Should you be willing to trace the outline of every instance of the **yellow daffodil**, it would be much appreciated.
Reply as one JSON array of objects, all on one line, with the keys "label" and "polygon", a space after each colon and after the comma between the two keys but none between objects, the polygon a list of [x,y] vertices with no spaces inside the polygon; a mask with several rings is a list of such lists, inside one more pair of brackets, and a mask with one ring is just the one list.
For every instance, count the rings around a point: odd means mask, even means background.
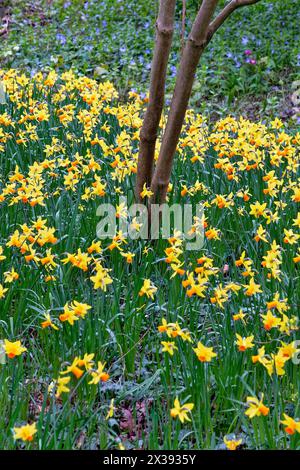
[{"label": "yellow daffodil", "polygon": [[163,347],[162,350],[162,352],[166,352],[173,356],[175,351],[178,350],[178,349],[174,342],[172,342],[162,341],[161,343]]},{"label": "yellow daffodil", "polygon": [[59,329],[53,322],[51,318],[49,313],[47,313],[44,315],[45,319],[42,323],[41,321],[41,325],[43,329],[49,327],[53,328],[55,330],[59,330]]},{"label": "yellow daffodil", "polygon": [[89,372],[91,373],[92,379],[93,380],[89,381],[89,384],[98,384],[100,381],[105,382],[110,378],[108,377],[110,377],[108,373],[104,372],[105,363],[103,363],[99,361],[98,364],[97,370]]},{"label": "yellow daffodil", "polygon": [[107,420],[113,417],[114,415],[115,408],[114,405],[114,399],[112,399],[110,403],[108,411],[105,419]]},{"label": "yellow daffodil", "polygon": [[66,377],[59,377],[57,380],[57,386],[56,397],[60,397],[62,393],[67,393],[71,390],[66,386],[68,385],[71,379],[70,375]]},{"label": "yellow daffodil", "polygon": [[245,319],[246,315],[247,314],[244,314],[242,309],[240,309],[238,313],[233,315],[233,317],[232,317],[234,321],[236,321],[240,320],[245,323],[244,317]]},{"label": "yellow daffodil", "polygon": [[34,436],[37,432],[36,423],[31,423],[33,424],[27,424],[23,426],[13,428],[14,436],[14,440],[20,439],[25,442],[30,442],[33,440]]},{"label": "yellow daffodil", "polygon": [[263,395],[262,393],[260,401],[258,398],[250,396],[247,397],[247,404],[248,408],[245,412],[246,415],[251,419],[255,417],[256,416],[262,416],[260,415],[267,416],[269,413],[269,408],[264,405],[263,402]]},{"label": "yellow daffodil", "polygon": [[281,320],[281,319],[273,315],[271,311],[268,311],[267,314],[263,315],[263,314],[260,315],[263,321],[263,325],[265,329],[266,330],[268,331],[272,329],[273,328],[275,328],[280,324]]},{"label": "yellow daffodil", "polygon": [[300,422],[295,420],[284,413],[283,415],[284,419],[281,421],[280,421],[285,427],[285,432],[290,435],[292,435],[296,433],[294,432],[300,433]]},{"label": "yellow daffodil", "polygon": [[204,346],[201,342],[198,342],[197,347],[193,349],[196,354],[199,361],[204,362],[211,362],[212,358],[216,357],[217,355],[213,350],[213,348]]},{"label": "yellow daffodil", "polygon": [[242,439],[227,439],[227,438],[225,435],[223,440],[225,445],[227,449],[233,451],[237,449],[242,443]]},{"label": "yellow daffodil", "polygon": [[73,326],[75,321],[79,320],[79,319],[78,315],[76,315],[73,309],[69,307],[69,303],[64,306],[64,313],[60,315],[59,316],[59,320],[62,322],[67,322],[71,325]]},{"label": "yellow daffodil", "polygon": [[99,289],[99,288],[105,292],[106,292],[107,288],[107,286],[111,284],[113,282],[111,278],[108,273],[108,269],[104,268],[99,264],[97,264],[96,267],[96,274],[90,278],[94,285],[94,289]]},{"label": "yellow daffodil", "polygon": [[63,375],[71,373],[78,379],[84,374],[84,371],[81,369],[79,367],[80,358],[76,357],[75,358],[70,366],[69,365],[65,371],[60,372],[61,375]]},{"label": "yellow daffodil", "polygon": [[241,335],[237,334],[236,333],[236,337],[237,339],[235,343],[237,344],[238,348],[239,351],[243,352],[254,347],[254,342],[253,344],[254,337],[255,336],[251,335],[248,337],[242,337]]},{"label": "yellow daffodil", "polygon": [[154,294],[156,293],[157,289],[152,283],[150,279],[145,279],[143,285],[140,290],[139,292],[139,296],[141,296],[145,295],[149,298],[154,299]]},{"label": "yellow daffodil", "polygon": [[154,193],[149,189],[147,188],[146,183],[144,183],[142,193],[141,191],[140,195],[142,199],[151,197]]},{"label": "yellow daffodil", "polygon": [[170,413],[172,418],[176,418],[178,417],[182,424],[186,421],[191,421],[191,420],[188,415],[190,414],[194,407],[194,403],[188,403],[181,405],[178,398],[176,398],[174,402],[174,408],[172,408]]},{"label": "yellow daffodil", "polygon": [[4,288],[2,284],[0,284],[0,299],[4,298],[6,293],[8,290],[8,288]]},{"label": "yellow daffodil", "polygon": [[9,358],[13,358],[20,355],[24,352],[27,351],[27,348],[26,348],[21,345],[21,341],[10,342],[9,340],[5,339],[4,340],[4,350],[6,354]]},{"label": "yellow daffodil", "polygon": [[248,296],[252,296],[258,293],[260,293],[263,291],[260,289],[260,285],[255,283],[253,278],[251,276],[251,278],[248,285],[244,285],[245,290],[245,294]]},{"label": "yellow daffodil", "polygon": [[4,274],[5,282],[7,283],[11,283],[19,279],[19,275],[12,267],[11,271],[5,272]]}]

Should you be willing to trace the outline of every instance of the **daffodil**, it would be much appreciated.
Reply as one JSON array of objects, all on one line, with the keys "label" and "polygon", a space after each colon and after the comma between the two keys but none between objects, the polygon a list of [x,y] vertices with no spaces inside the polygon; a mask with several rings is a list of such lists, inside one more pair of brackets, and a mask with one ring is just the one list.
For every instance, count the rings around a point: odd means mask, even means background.
[{"label": "daffodil", "polygon": [[161,334],[162,333],[166,332],[168,335],[168,336],[172,334],[169,333],[170,328],[169,324],[164,317],[162,320],[162,324],[158,326],[158,330]]},{"label": "daffodil", "polygon": [[234,321],[236,321],[240,320],[245,323],[245,320],[244,320],[246,316],[246,314],[244,314],[242,309],[240,309],[238,313],[233,315],[233,317],[232,317]]},{"label": "daffodil", "polygon": [[243,352],[254,347],[254,342],[253,344],[254,336],[255,335],[251,335],[248,337],[242,337],[241,335],[237,334],[236,335],[236,339],[237,337],[236,343],[238,347],[239,351]]},{"label": "daffodil", "polygon": [[245,294],[248,296],[252,296],[258,293],[262,293],[261,287],[260,285],[255,283],[253,278],[251,276],[251,278],[248,285],[244,285],[245,290]]},{"label": "daffodil", "polygon": [[53,322],[49,313],[47,313],[44,315],[45,319],[42,323],[41,321],[41,325],[43,329],[49,327],[53,328],[55,330],[59,330],[59,329]]},{"label": "daffodil", "polygon": [[72,326],[73,326],[75,321],[79,320],[78,314],[77,316],[72,308],[70,308],[69,304],[66,304],[64,307],[64,314],[63,312],[60,316],[59,314],[59,320],[62,322],[67,322]]},{"label": "daffodil", "polygon": [[59,373],[62,375],[65,375],[71,373],[78,379],[84,374],[84,371],[81,369],[79,367],[80,358],[79,357],[75,357],[71,365],[67,367],[67,369]]},{"label": "daffodil", "polygon": [[267,416],[269,413],[269,408],[264,405],[263,402],[263,394],[261,394],[261,398],[260,401],[257,397],[249,396],[247,398],[247,404],[248,408],[245,412],[246,415],[251,419],[255,417],[256,416],[262,416],[260,415]]},{"label": "daffodil", "polygon": [[51,248],[47,250],[46,251],[46,256],[40,259],[41,264],[45,266],[49,269],[52,269],[56,267],[57,265],[54,260],[55,256],[56,255],[52,255]]},{"label": "daffodil", "polygon": [[300,433],[300,422],[295,420],[287,415],[288,414],[283,413],[284,420],[280,421],[285,427],[285,432],[290,435],[292,435],[296,433],[294,432]]},{"label": "daffodil", "polygon": [[227,438],[225,435],[223,440],[225,445],[227,449],[233,451],[237,449],[242,443],[242,439],[227,439]]},{"label": "daffodil", "polygon": [[107,420],[113,417],[114,415],[115,408],[114,405],[114,399],[112,399],[110,403],[108,411],[105,419]]},{"label": "daffodil", "polygon": [[4,274],[5,282],[7,283],[11,283],[15,281],[19,278],[19,275],[12,267],[11,271],[5,272]]},{"label": "daffodil", "polygon": [[4,247],[0,246],[0,262],[6,259],[6,256],[3,255],[3,248]]},{"label": "daffodil", "polygon": [[266,356],[265,349],[265,348],[263,345],[262,347],[258,349],[258,354],[252,356],[252,361],[254,364],[258,362],[264,365],[268,360]]},{"label": "daffodil", "polygon": [[91,308],[91,306],[87,304],[78,302],[79,301],[74,300],[70,305],[70,308],[73,310],[74,314],[83,319]]},{"label": "daffodil", "polygon": [[133,262],[133,259],[135,255],[134,253],[130,252],[124,253],[126,252],[121,252],[121,256],[123,256],[126,260],[127,263],[130,264]]},{"label": "daffodil", "polygon": [[166,352],[173,356],[175,351],[178,350],[178,349],[174,342],[172,342],[162,341],[161,343],[163,347],[162,350],[162,352]]},{"label": "daffodil", "polygon": [[13,358],[22,354],[22,353],[27,351],[27,348],[26,348],[21,345],[21,341],[10,342],[9,340],[5,339],[4,340],[4,350],[7,355],[9,358]]},{"label": "daffodil", "polygon": [[268,243],[268,241],[266,237],[266,230],[261,226],[263,225],[259,225],[259,226],[254,237],[254,239],[256,242],[263,241],[266,243]]},{"label": "daffodil", "polygon": [[99,240],[98,242],[94,241],[87,249],[87,252],[90,254],[94,253],[101,254],[102,252],[102,248],[101,243]]},{"label": "daffodil", "polygon": [[143,199],[147,197],[147,198],[151,197],[154,193],[149,189],[147,188],[146,183],[144,183],[142,192],[140,194],[141,198]]},{"label": "daffodil", "polygon": [[105,363],[103,363],[99,361],[98,364],[97,370],[89,372],[91,373],[92,379],[93,380],[89,381],[89,384],[98,384],[100,381],[105,382],[110,378],[108,377],[110,377],[108,373],[104,372]]},{"label": "daffodil", "polygon": [[13,428],[14,438],[16,440],[20,439],[25,442],[30,442],[33,440],[34,436],[37,432],[36,423],[31,423],[33,424],[27,424],[23,426]]},{"label": "daffodil", "polygon": [[179,418],[182,424],[186,421],[192,421],[189,417],[189,415],[193,409],[194,408],[194,404],[192,403],[188,403],[181,405],[178,398],[176,398],[174,402],[174,408],[172,408],[170,413],[172,418]]},{"label": "daffodil", "polygon": [[283,356],[282,357],[289,359],[293,358],[296,354],[300,352],[300,349],[297,349],[296,345],[296,341],[294,341],[288,344],[281,341],[281,346],[278,351],[279,354]]},{"label": "daffodil", "polygon": [[94,285],[94,289],[99,289],[99,288],[105,292],[106,292],[107,288],[108,285],[112,284],[112,280],[108,272],[108,269],[104,268],[99,262],[96,266],[96,273],[90,278]]},{"label": "daffodil", "polygon": [[145,295],[149,298],[154,299],[154,294],[156,293],[157,289],[152,283],[150,279],[144,279],[144,283],[139,292],[139,296],[141,296]]},{"label": "daffodil", "polygon": [[262,204],[257,201],[255,204],[250,204],[251,212],[250,210],[249,214],[255,216],[253,217],[257,218],[264,215],[267,205],[266,203],[262,203]]},{"label": "daffodil", "polygon": [[198,342],[197,347],[193,349],[196,354],[199,361],[204,362],[211,362],[212,359],[218,355],[214,352],[212,347],[208,347],[204,346],[201,342]]},{"label": "daffodil", "polygon": [[295,233],[290,229],[291,230],[284,229],[284,240],[283,238],[284,243],[289,244],[291,245],[296,244],[300,237],[300,235]]},{"label": "daffodil", "polygon": [[70,390],[67,386],[72,378],[69,376],[65,377],[59,377],[56,382],[57,386],[56,397],[60,397],[62,393],[68,393]]},{"label": "daffodil", "polygon": [[273,315],[271,311],[268,311],[266,315],[261,314],[261,316],[265,330],[269,331],[270,330],[273,328],[276,328],[279,324],[280,326],[281,319]]},{"label": "daffodil", "polygon": [[289,358],[286,355],[285,357],[280,349],[278,353],[279,354],[276,354],[272,353],[270,358],[268,361],[264,361],[263,364],[266,369],[267,369],[268,373],[270,376],[274,373],[279,376],[281,376],[285,374],[285,365]]},{"label": "daffodil", "polygon": [[288,304],[287,303],[287,299],[280,299],[279,293],[277,292],[276,292],[274,297],[271,301],[267,302],[267,309],[270,310],[274,309],[278,310],[278,312],[282,314],[288,310],[289,308]]},{"label": "daffodil", "polygon": [[0,299],[4,298],[6,293],[8,290],[8,288],[4,288],[2,284],[0,284]]},{"label": "daffodil", "polygon": [[78,358],[78,364],[77,362],[78,367],[86,367],[84,368],[88,371],[92,369],[94,362],[93,360],[95,355],[94,353],[88,354],[89,353],[85,353],[83,358]]}]

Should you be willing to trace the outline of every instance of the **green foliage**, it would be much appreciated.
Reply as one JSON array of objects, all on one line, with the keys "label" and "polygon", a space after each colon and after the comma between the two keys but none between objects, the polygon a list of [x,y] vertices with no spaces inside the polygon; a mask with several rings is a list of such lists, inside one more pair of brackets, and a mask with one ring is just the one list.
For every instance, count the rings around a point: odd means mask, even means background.
[{"label": "green foliage", "polygon": [[[133,87],[147,92],[154,36],[154,26],[158,2],[128,0],[74,1],[61,0],[28,2],[13,0],[11,10],[11,23],[0,58],[3,67],[26,68],[37,70],[54,67],[60,70],[72,67],[83,73],[103,79],[109,77],[123,94]],[[244,8],[234,13],[218,32],[206,52],[198,69],[192,102],[201,112],[206,110],[217,115],[224,114],[228,109],[247,112],[251,116],[266,113],[273,114],[280,110],[284,119],[294,112],[288,98],[290,91],[286,86],[296,79],[299,62],[298,32],[299,12],[297,0],[275,1],[265,0],[256,5]],[[169,97],[179,59],[181,20],[181,2],[177,4],[175,42],[171,55],[168,83]],[[186,30],[187,34],[199,3],[198,0],[189,0]],[[246,54],[246,50],[251,51],[251,55]]]},{"label": "green foliage", "polygon": [[[300,365],[290,360],[284,366],[284,375],[270,374],[262,364],[252,362],[251,357],[264,345],[268,356],[277,352],[283,341],[289,344],[299,338],[299,331],[292,328],[292,319],[299,313],[300,265],[292,260],[299,256],[299,137],[278,121],[266,125],[228,118],[208,127],[198,115],[191,116],[182,133],[173,173],[170,203],[206,203],[207,228],[220,230],[219,238],[208,239],[208,231],[201,250],[187,251],[185,243],[179,246],[178,259],[186,273],[176,273],[166,259],[171,241],[127,240],[118,249],[110,250],[111,239],[102,241],[102,255],[94,253],[86,271],[63,261],[69,253],[86,252],[96,238],[97,206],[103,202],[118,205],[120,192],[132,200],[134,171],[124,174],[124,170],[136,166],[138,141],[136,135],[144,109],[139,95],[124,104],[108,98],[110,87],[107,83],[102,96],[97,82],[65,74],[65,79],[39,74],[31,81],[10,71],[6,83],[11,99],[0,105],[0,165],[0,284],[6,289],[0,299],[0,340],[20,341],[28,350],[20,356],[8,358],[0,348],[0,447],[6,449],[20,448],[51,449],[116,449],[120,440],[128,447],[158,449],[214,449],[222,447],[224,435],[234,432],[248,449],[300,449],[300,435],[287,436],[280,422],[283,413],[299,418]],[[89,370],[78,380],[72,376],[69,392],[57,397],[47,388],[74,359],[94,352],[96,361],[105,361],[110,377],[108,382],[90,385]],[[188,289],[181,283],[198,267],[199,283],[203,256],[209,257],[215,268],[206,267],[204,297],[187,295]],[[286,309],[282,313],[270,307],[276,318],[289,319],[291,327],[266,329],[261,318],[276,293]],[[92,309],[72,326],[60,319],[64,306],[74,300],[89,304]],[[258,416],[250,420],[244,415],[246,397],[264,393],[264,402],[270,409],[269,416]],[[113,281],[105,292],[94,288],[91,278],[95,269],[95,260],[106,266]],[[190,423],[171,419],[170,411],[177,395],[181,402],[194,402]],[[12,428],[36,421],[38,431],[32,443],[14,442]],[[44,244],[37,243],[41,235],[31,228],[41,218],[48,228],[54,227],[57,240]],[[211,362],[202,363],[193,350],[199,340],[218,354]],[[157,332],[163,318],[184,332],[190,331],[191,343],[182,336]],[[276,278],[270,267],[262,268],[262,261],[271,248],[271,241],[280,246],[279,253],[268,257],[271,266],[281,258]],[[255,347],[242,353],[236,346],[236,333],[246,337],[253,335]],[[144,279],[150,279],[157,289],[153,298],[138,295]],[[104,194],[85,199],[88,190],[93,190],[97,177],[106,185]],[[247,296],[245,287],[252,277],[261,288],[260,294]],[[177,348],[173,357],[162,351],[161,341],[173,341]],[[51,271],[41,262],[50,247],[56,264]],[[58,330],[43,327],[44,315],[49,313]],[[106,421],[111,398],[115,400],[115,417]],[[265,241],[253,241],[260,225],[265,231]],[[255,202],[265,205],[259,217],[252,216]],[[23,235],[19,245],[9,243],[15,231]],[[8,283],[7,273],[13,267],[20,277]],[[248,268],[236,266],[244,250]],[[36,261],[25,258],[31,246],[36,252]],[[216,289],[221,289],[224,302],[216,303]],[[133,263],[127,263],[123,254],[134,253]],[[232,318],[241,310],[245,321]],[[237,290],[224,291],[232,282]],[[284,242],[284,236],[294,236],[290,243]],[[94,99],[93,106],[86,104],[92,94]],[[42,199],[36,200],[37,185]],[[96,135],[101,140],[93,145]],[[50,273],[55,279],[46,280]]]},{"label": "green foliage", "polygon": [[[241,139],[245,141],[245,158],[264,155],[255,171],[238,172],[237,182],[215,167],[218,152],[214,145],[194,147],[199,135],[183,133],[189,145],[181,145],[181,157],[177,156],[172,177],[171,202],[208,201],[209,226],[221,229],[221,240],[207,240],[201,253],[183,251],[184,270],[193,271],[198,256],[210,256],[219,270],[218,277],[211,279],[207,298],[187,296],[179,275],[171,279],[172,269],[164,261],[167,242],[151,243],[130,241],[125,250],[135,252],[134,262],[128,265],[118,250],[110,251],[105,241],[103,261],[114,281],[107,291],[95,290],[90,280],[91,274],[61,263],[67,252],[85,251],[95,238],[99,199],[84,202],[81,198],[94,181],[91,175],[83,173],[75,191],[66,188],[64,182],[70,168],[58,165],[56,178],[47,176],[43,192],[47,195],[44,206],[1,202],[0,244],[6,257],[0,264],[0,283],[10,290],[0,300],[0,339],[23,340],[27,353],[9,360],[0,349],[0,448],[75,449],[117,448],[120,440],[128,447],[158,449],[221,448],[224,435],[234,432],[248,449],[299,448],[299,435],[288,436],[280,423],[283,412],[299,418],[299,367],[289,361],[283,376],[269,375],[261,364],[253,364],[250,356],[265,344],[268,354],[277,351],[281,340],[290,343],[300,337],[297,333],[283,334],[275,329],[265,331],[260,315],[277,292],[289,301],[289,317],[298,313],[299,266],[292,261],[300,246],[283,243],[284,228],[299,232],[294,223],[299,210],[291,198],[300,171],[295,167],[300,155],[292,150],[289,164],[271,164],[269,148],[259,140],[271,137],[273,158],[283,149],[296,146],[288,125],[278,130],[268,126],[260,133],[252,123],[240,121]],[[113,100],[110,106],[121,106],[128,91],[132,89],[145,93],[148,87],[157,4],[148,0],[32,1],[12,0],[8,35],[1,38],[0,67],[6,69],[11,67],[32,72],[71,69],[101,81],[110,80],[118,87],[121,102]],[[286,119],[295,112],[290,101],[291,83],[297,80],[299,53],[297,33],[299,21],[298,0],[265,0],[256,5],[236,12],[215,36],[198,68],[192,100],[195,109],[215,119],[227,113],[242,113],[252,117],[278,115]],[[136,129],[120,123],[115,114],[94,110],[97,122],[92,131],[110,146],[109,154],[86,138],[79,113],[90,109],[78,92],[62,94],[58,104],[53,98],[57,86],[43,96],[36,83],[34,90],[34,110],[38,112],[40,103],[46,103],[50,113],[49,121],[32,118],[25,83],[24,94],[25,107],[17,107],[11,100],[0,104],[0,112],[12,117],[15,126],[1,124],[0,192],[16,168],[27,176],[30,165],[44,160],[46,147],[58,139],[66,151],[49,157],[73,165],[79,154],[86,161],[90,150],[101,167],[97,175],[107,184],[104,202],[118,203],[119,188],[132,199],[134,182],[133,174],[118,182],[112,176],[117,140],[124,128],[130,138],[129,159],[135,160],[137,149]],[[5,246],[12,233],[40,217],[55,228],[58,240],[53,247],[56,262],[55,281],[45,282],[46,268],[26,262],[19,250]],[[72,376],[71,392],[56,399],[47,387],[73,359],[86,353],[95,353],[95,360],[106,361],[111,380],[98,386],[87,385],[88,372],[78,381]],[[242,286],[249,281],[234,264],[244,250],[253,263],[254,275],[263,292],[257,296],[246,298],[243,288],[227,302],[224,310],[209,300],[217,286],[234,282]],[[260,263],[268,245],[254,242],[253,237],[261,220],[270,240],[280,243],[283,258],[281,280],[268,278]],[[176,338],[178,349],[172,357],[162,351],[161,340],[171,340],[156,330],[163,318],[188,329],[193,337],[193,345]],[[92,305],[88,315],[73,326],[59,323],[58,317],[66,303],[75,299]],[[167,87],[167,103],[170,99],[180,53],[181,2],[177,2],[175,41],[171,55]],[[264,392],[270,415],[250,420],[244,414],[246,397]],[[176,397],[195,404],[190,423],[181,424],[171,419],[170,412]],[[32,443],[15,442],[11,431],[14,426],[35,421],[39,432]],[[211,363],[202,364],[191,349],[199,339],[219,353]],[[284,191],[268,196],[262,192],[267,184],[262,178],[272,169],[284,182]],[[267,213],[279,213],[279,219],[271,222],[249,216],[250,204],[267,200]],[[235,347],[235,333],[255,336],[255,349],[241,353]],[[220,210],[212,201],[216,194],[234,194],[235,206]],[[74,117],[65,127],[58,117],[57,108],[71,103],[75,106]],[[138,296],[144,278],[150,279],[158,289],[153,300]],[[183,199],[180,195],[184,185],[197,187],[197,179],[206,189]],[[188,0],[187,34],[200,1]],[[48,312],[61,330],[42,329],[41,323]],[[220,132],[226,148],[227,128],[222,124],[206,128],[208,134]],[[13,265],[20,277],[15,283],[5,283],[5,274]],[[116,408],[114,419],[105,419],[112,397]],[[242,307],[248,322],[232,322]],[[237,197],[239,189],[251,192],[250,202]],[[229,147],[240,137],[233,132]],[[109,135],[101,128],[105,123],[111,127]],[[37,248],[39,257],[45,254],[45,248]],[[27,136],[36,130],[37,141]],[[201,159],[194,164],[189,162],[195,155]],[[25,110],[30,116],[23,121]]]}]

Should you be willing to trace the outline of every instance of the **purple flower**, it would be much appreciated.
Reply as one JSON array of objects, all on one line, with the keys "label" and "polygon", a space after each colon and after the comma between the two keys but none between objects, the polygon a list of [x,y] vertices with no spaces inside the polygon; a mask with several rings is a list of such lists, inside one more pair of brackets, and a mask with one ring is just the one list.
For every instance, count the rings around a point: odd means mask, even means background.
[{"label": "purple flower", "polygon": [[66,38],[63,34],[59,33],[57,33],[56,36],[57,41],[59,41],[62,45],[66,43]]},{"label": "purple flower", "polygon": [[248,56],[252,55],[252,51],[248,49],[244,51],[244,54]]},{"label": "purple flower", "polygon": [[171,72],[171,76],[174,77],[176,76],[177,70],[176,66],[172,65],[170,66]]}]

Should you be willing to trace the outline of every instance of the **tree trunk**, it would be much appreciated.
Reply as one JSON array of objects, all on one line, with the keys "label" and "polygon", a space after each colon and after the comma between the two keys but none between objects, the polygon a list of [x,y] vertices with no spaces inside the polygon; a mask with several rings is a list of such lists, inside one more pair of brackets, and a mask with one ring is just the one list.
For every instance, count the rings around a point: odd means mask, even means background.
[{"label": "tree trunk", "polygon": [[156,24],[156,42],[153,57],[151,72],[149,101],[140,135],[140,143],[138,161],[136,189],[136,196],[138,200],[141,200],[140,194],[145,183],[147,187],[150,187],[152,176],[156,142],[164,101],[166,74],[174,27],[174,20],[176,0],[160,0],[159,12]]},{"label": "tree trunk", "polygon": [[[141,200],[140,194],[145,183],[148,188],[151,182],[152,197],[150,203],[161,203],[165,201],[171,174],[173,161],[192,89],[197,66],[203,51],[217,30],[235,10],[241,7],[257,3],[261,0],[230,0],[212,22],[211,20],[219,0],[202,0],[201,6],[197,15],[187,42],[182,53],[176,82],[165,131],[163,137],[158,160],[154,174],[151,181],[154,158],[155,146],[159,124],[163,106],[165,82],[168,58],[171,45],[174,21],[175,1],[161,0],[157,28],[156,43],[151,74],[150,98],[141,132],[136,189],[137,199]],[[151,212],[151,207],[149,207],[149,215]]]},{"label": "tree trunk", "polygon": [[197,66],[201,56],[205,48],[212,38],[214,34],[233,12],[241,7],[251,5],[259,2],[261,0],[230,0],[211,23],[210,22],[219,0],[203,0],[182,55],[175,87],[165,132],[163,136],[162,143],[156,168],[152,179],[151,188],[153,195],[151,201],[153,203],[161,203],[165,201],[171,174],[173,160],[176,150],[186,111],[191,93]]},{"label": "tree trunk", "polygon": [[182,55],[177,78],[166,127],[162,142],[158,160],[151,184],[151,189],[154,194],[152,198],[152,203],[161,203],[165,201],[167,191],[170,178],[173,160],[183,123],[194,80],[196,69],[207,42],[207,32],[209,24],[218,2],[218,0],[203,0],[202,4],[196,18]]}]

